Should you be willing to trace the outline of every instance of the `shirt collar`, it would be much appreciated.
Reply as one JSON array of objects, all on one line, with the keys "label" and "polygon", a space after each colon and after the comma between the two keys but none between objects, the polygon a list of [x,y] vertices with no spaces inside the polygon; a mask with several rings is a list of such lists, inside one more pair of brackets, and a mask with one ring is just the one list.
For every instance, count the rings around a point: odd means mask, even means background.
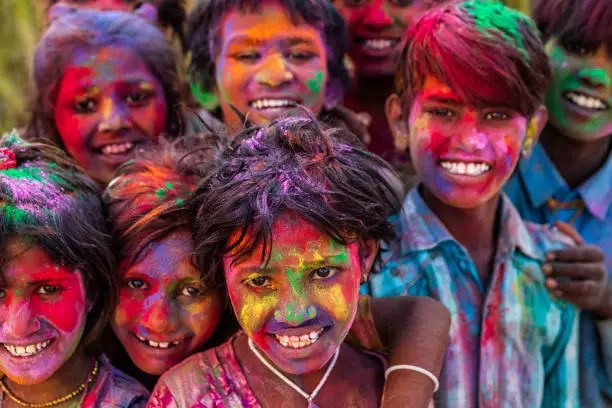
[{"label": "shirt collar", "polygon": [[[559,173],[543,148],[540,144],[536,144],[530,158],[519,163],[519,171],[526,187],[527,193],[532,205],[537,208],[543,205],[559,190],[565,188],[569,189],[566,182]],[[590,213],[601,221],[605,220],[612,201],[612,155],[611,153],[600,170],[575,190],[581,197]]]},{"label": "shirt collar", "polygon": [[[418,187],[414,187],[407,195],[400,213],[400,230],[402,242],[402,255],[414,251],[430,250],[447,240],[459,244],[453,237],[442,222],[423,200],[418,191]],[[501,194],[502,206],[500,237],[498,249],[498,255],[502,253],[511,253],[518,249],[528,257],[540,260],[544,259],[543,253],[534,241],[523,220],[506,195]]]},{"label": "shirt collar", "polygon": [[602,221],[606,219],[612,200],[612,155],[610,153],[603,166],[591,177],[577,188],[577,190],[589,211],[597,218]]},{"label": "shirt collar", "polygon": [[537,208],[545,204],[558,190],[563,188],[567,185],[565,181],[559,173],[541,145],[539,143],[534,146],[530,157],[520,161],[518,170],[526,187],[528,197],[533,207]]}]

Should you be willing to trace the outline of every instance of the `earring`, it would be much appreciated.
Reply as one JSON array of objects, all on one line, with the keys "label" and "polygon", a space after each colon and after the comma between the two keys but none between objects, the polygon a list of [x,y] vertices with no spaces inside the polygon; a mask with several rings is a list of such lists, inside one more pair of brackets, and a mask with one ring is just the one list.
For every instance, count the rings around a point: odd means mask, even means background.
[{"label": "earring", "polygon": [[530,154],[533,147],[534,138],[537,131],[537,122],[534,117],[529,123],[525,138],[523,143],[522,150],[522,157],[527,158]]}]

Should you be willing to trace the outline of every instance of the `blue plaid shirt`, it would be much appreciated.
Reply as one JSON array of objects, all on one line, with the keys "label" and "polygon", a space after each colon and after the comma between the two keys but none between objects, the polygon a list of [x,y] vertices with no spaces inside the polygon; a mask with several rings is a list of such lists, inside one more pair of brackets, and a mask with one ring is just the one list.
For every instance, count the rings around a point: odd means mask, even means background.
[{"label": "blue plaid shirt", "polygon": [[[606,254],[606,265],[610,275],[612,267],[612,154],[607,160],[603,167],[587,181],[577,188],[572,190],[558,172],[541,145],[536,145],[530,158],[520,162],[517,172],[505,187],[506,192],[524,219],[541,224],[551,224],[558,220],[569,222],[575,213],[575,209],[561,209],[553,210],[547,203],[550,198],[563,202],[568,202],[578,199],[582,199],[586,207],[575,219],[572,224],[588,243],[600,246]],[[580,385],[582,406],[590,408],[602,408],[606,406],[602,399],[606,396],[612,404],[612,372],[606,372],[606,366],[612,366],[612,362],[605,360],[604,346],[610,349],[612,340],[611,336],[598,329],[590,313],[582,312],[580,324]]]},{"label": "blue plaid shirt", "polygon": [[575,307],[554,297],[544,286],[544,276],[541,271],[544,251],[564,247],[569,242],[556,232],[544,227],[524,223],[508,199],[502,195],[501,226],[494,268],[488,287],[484,286],[466,249],[452,237],[440,220],[425,204],[416,188],[405,199],[402,211],[393,219],[398,237],[383,254],[383,269],[362,286],[362,291],[377,297],[404,295],[429,296],[441,301],[450,310],[452,317],[450,340],[441,376],[441,388],[434,398],[438,406],[452,408],[497,408],[578,407],[577,314]]}]

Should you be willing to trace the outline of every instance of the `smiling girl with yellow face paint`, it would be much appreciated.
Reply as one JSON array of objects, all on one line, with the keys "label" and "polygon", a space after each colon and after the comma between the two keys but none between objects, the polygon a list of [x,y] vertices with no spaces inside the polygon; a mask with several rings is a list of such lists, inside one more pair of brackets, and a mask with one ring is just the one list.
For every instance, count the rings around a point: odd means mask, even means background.
[{"label": "smiling girl with yellow face paint", "polygon": [[[300,116],[274,121],[268,126],[248,129],[234,139],[230,148],[223,152],[214,173],[195,193],[192,207],[195,211],[195,259],[205,282],[220,284],[227,288],[233,309],[243,330],[222,346],[197,354],[161,377],[149,403],[150,407],[189,406],[197,401],[209,401],[212,405],[227,401],[246,407],[345,406],[380,407],[384,380],[384,365],[379,355],[370,354],[343,343],[350,329],[355,334],[363,329],[363,305],[369,298],[359,296],[359,286],[367,277],[378,256],[378,243],[391,237],[392,230],[387,218],[397,209],[398,201],[388,177],[391,170],[381,159],[345,144],[346,135],[340,129],[324,131],[312,117]],[[431,396],[420,387],[407,388],[413,395],[402,399],[412,406],[426,406]],[[410,309],[399,306],[385,325],[404,320],[397,313],[405,314]],[[434,342],[445,335],[429,336]]]}]

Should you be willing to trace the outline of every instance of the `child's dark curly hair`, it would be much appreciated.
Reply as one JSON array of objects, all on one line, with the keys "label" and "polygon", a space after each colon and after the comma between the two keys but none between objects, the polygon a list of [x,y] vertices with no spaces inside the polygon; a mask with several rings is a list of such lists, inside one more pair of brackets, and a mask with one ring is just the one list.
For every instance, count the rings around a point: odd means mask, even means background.
[{"label": "child's dark curly hair", "polygon": [[[393,186],[393,171],[383,159],[347,143],[353,136],[343,129],[326,129],[309,113],[305,115],[276,120],[266,126],[246,129],[232,140],[231,145],[220,153],[216,165],[216,171],[206,178],[194,193],[192,210],[196,263],[205,281],[212,285],[224,285],[223,258],[229,252],[239,248],[239,252],[232,252],[238,259],[252,252],[259,244],[263,245],[262,262],[267,261],[272,245],[272,228],[275,218],[285,211],[294,211],[341,244],[370,240],[389,240],[394,237],[394,231],[388,219],[401,205]],[[228,240],[237,233],[240,237],[229,245]]]}]

